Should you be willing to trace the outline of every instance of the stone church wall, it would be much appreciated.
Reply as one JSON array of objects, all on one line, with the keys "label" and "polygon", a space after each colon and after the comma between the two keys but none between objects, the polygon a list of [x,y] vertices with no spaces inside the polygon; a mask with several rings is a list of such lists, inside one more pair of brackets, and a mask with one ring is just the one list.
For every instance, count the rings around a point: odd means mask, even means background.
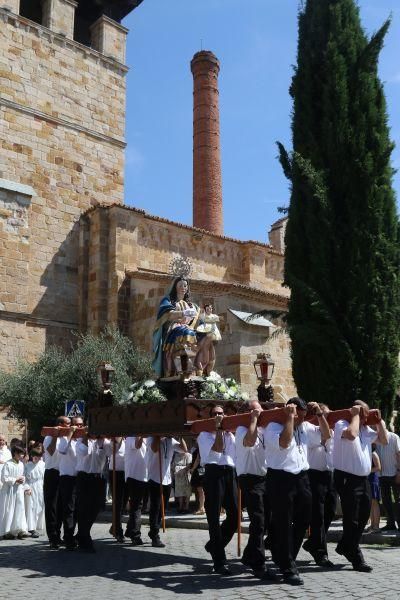
[{"label": "stone church wall", "polygon": [[[20,355],[31,356],[39,352],[63,331],[62,338],[68,337],[70,330],[78,327],[78,221],[82,212],[96,203],[121,203],[123,198],[125,103],[125,81],[126,67],[120,63],[47,28],[0,8],[0,179],[32,187],[34,194],[28,204],[18,207],[23,214],[15,218],[17,199],[5,198],[0,188],[0,255],[2,272],[6,272],[0,299],[0,331],[7,336],[7,354],[2,356],[1,365],[11,368]],[[10,231],[6,221],[10,218],[23,220],[17,231]],[[32,336],[30,331],[20,332],[27,326],[41,329],[41,336]]]}]

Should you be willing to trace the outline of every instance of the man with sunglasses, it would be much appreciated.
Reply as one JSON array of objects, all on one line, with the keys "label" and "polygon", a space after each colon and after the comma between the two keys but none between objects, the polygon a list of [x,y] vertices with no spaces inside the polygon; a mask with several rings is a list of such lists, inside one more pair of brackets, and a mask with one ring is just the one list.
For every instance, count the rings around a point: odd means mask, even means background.
[{"label": "man with sunglasses", "polygon": [[[214,565],[214,572],[223,575],[230,575],[230,571],[226,563],[225,547],[229,543],[237,529],[238,506],[237,501],[237,489],[235,469],[235,439],[232,433],[221,430],[224,411],[222,406],[216,405],[210,410],[210,416],[215,418],[215,432],[201,432],[197,438],[200,453],[201,465],[205,467],[204,484],[205,506],[210,538],[205,547],[212,557]],[[220,514],[222,506],[226,512],[226,519],[220,525]]]}]

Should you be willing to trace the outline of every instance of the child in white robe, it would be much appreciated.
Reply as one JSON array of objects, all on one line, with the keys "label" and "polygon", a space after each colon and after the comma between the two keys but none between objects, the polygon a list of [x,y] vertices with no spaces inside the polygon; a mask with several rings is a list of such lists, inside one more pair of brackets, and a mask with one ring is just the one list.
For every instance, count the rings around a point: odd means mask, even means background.
[{"label": "child in white robe", "polygon": [[28,531],[34,539],[39,537],[38,530],[44,530],[44,505],[43,486],[45,466],[43,459],[41,449],[33,448],[30,453],[30,460],[25,466],[25,508]]},{"label": "child in white robe", "polygon": [[19,446],[11,446],[12,459],[4,464],[1,475],[1,480],[3,484],[0,494],[0,537],[7,539],[21,538],[26,537],[27,526],[25,514],[24,497],[24,485],[25,481],[24,472],[24,462],[25,452],[23,448]]},{"label": "child in white robe", "polygon": [[6,462],[12,458],[10,450],[8,449],[5,436],[2,434],[0,434],[0,490],[2,486],[1,479],[1,474],[3,467]]}]

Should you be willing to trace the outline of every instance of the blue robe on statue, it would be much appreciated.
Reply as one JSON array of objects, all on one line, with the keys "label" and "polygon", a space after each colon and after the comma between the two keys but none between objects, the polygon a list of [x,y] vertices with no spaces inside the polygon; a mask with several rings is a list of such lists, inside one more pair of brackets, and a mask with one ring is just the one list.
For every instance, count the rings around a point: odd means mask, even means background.
[{"label": "blue robe on statue", "polygon": [[[175,305],[171,303],[170,296],[168,295],[162,298],[157,315],[157,319],[153,333],[153,359],[152,366],[158,378],[164,376],[164,356],[165,352],[173,352],[178,351],[186,346],[192,346],[197,344],[197,337],[194,328],[198,320],[200,309],[194,304],[189,305],[185,300],[177,301]],[[195,308],[197,312],[196,316],[190,319],[188,323],[169,321],[169,312],[176,310],[181,311],[189,308]]]}]

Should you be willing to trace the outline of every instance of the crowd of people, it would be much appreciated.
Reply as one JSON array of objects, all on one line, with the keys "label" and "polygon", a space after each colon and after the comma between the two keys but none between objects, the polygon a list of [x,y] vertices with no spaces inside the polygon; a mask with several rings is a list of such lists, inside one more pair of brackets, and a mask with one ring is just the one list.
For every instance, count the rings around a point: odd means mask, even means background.
[{"label": "crowd of people", "polygon": [[[95,552],[90,530],[104,503],[106,491],[106,468],[113,495],[113,523],[109,531],[121,544],[127,537],[135,547],[143,545],[141,525],[143,508],[149,503],[149,536],[153,547],[165,547],[160,535],[162,504],[167,505],[174,475],[175,496],[179,512],[188,512],[191,490],[195,491],[198,504],[196,514],[206,514],[209,528],[209,540],[205,547],[212,557],[214,573],[230,575],[224,550],[238,528],[238,490],[249,517],[249,536],[241,561],[260,579],[275,579],[281,576],[286,583],[300,586],[303,582],[295,562],[301,546],[311,554],[317,565],[329,569],[335,566],[328,556],[327,531],[335,515],[339,495],[343,519],[343,533],[335,551],[346,558],[356,571],[371,572],[371,567],[365,562],[359,543],[369,518],[372,532],[379,528],[379,503],[381,494],[387,517],[386,530],[400,528],[400,439],[396,434],[388,432],[382,419],[373,428],[367,425],[368,405],[358,400],[350,410],[351,419],[338,421],[332,431],[326,418],[329,408],[325,405],[305,402],[298,397],[290,399],[284,410],[284,423],[271,422],[265,428],[257,425],[262,406],[256,401],[250,403],[251,419],[248,427],[239,426],[235,434],[222,430],[223,406],[215,405],[209,415],[215,419],[215,432],[201,432],[191,454],[183,438],[134,436],[125,438],[93,439],[87,435],[81,418],[58,417],[57,426],[69,428],[66,436],[47,436],[42,443],[32,443],[27,454],[21,441],[13,439],[8,449],[4,436],[0,435],[0,535],[3,539],[28,536],[37,537],[44,525],[51,548]],[[122,514],[128,502],[129,517],[124,534],[122,524]],[[275,569],[266,568],[266,547],[270,550]],[[317,425],[304,420],[310,410],[316,415]],[[221,523],[221,510],[227,514]]]}]

